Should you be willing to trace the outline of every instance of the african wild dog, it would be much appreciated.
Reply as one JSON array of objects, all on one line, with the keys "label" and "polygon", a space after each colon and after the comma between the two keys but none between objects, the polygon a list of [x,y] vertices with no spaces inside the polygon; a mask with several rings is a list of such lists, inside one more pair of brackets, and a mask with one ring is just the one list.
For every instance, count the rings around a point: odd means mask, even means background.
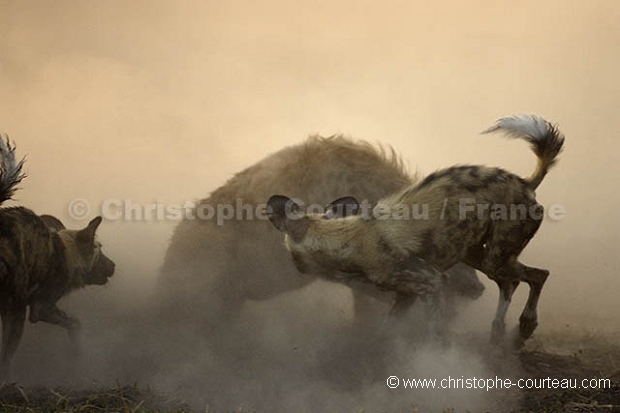
[{"label": "african wild dog", "polygon": [[[95,238],[95,231],[103,219],[96,217],[83,230],[66,230],[59,220],[50,216],[40,217],[25,207],[0,208],[0,312],[2,323],[2,345],[0,357],[0,384],[9,377],[11,360],[17,348],[23,331],[27,308],[29,308],[29,322],[34,323],[41,321],[61,326],[67,329],[72,344],[76,347],[80,325],[78,320],[67,315],[55,305],[57,301],[72,290],[89,285],[104,285],[114,273],[115,264],[101,252],[101,245]],[[9,200],[16,189],[16,185],[26,176],[21,172],[23,161],[16,162],[12,145],[0,137],[0,203]]]},{"label": "african wild dog", "polygon": [[[264,301],[306,286],[317,278],[299,275],[286,251],[282,247],[281,235],[264,219],[246,218],[245,212],[241,218],[226,220],[219,226],[214,219],[185,219],[176,227],[167,251],[159,283],[160,300],[168,302],[175,310],[166,310],[162,316],[170,315],[175,326],[181,320],[203,326],[207,337],[212,341],[218,340],[214,329],[223,326],[226,330],[238,320],[238,316],[247,301]],[[196,208],[207,206],[234,206],[239,202],[253,209],[266,202],[273,191],[284,192],[301,199],[308,204],[323,205],[345,192],[374,205],[380,199],[391,193],[411,185],[417,178],[408,174],[399,156],[393,151],[374,147],[366,142],[353,140],[342,136],[324,137],[312,136],[302,143],[282,149],[240,172],[206,198],[199,201]],[[376,312],[375,300],[392,305],[395,293],[382,291],[362,285],[352,285],[355,319],[367,323]],[[449,285],[450,293],[470,299],[478,298],[484,289],[474,270],[463,264],[449,270],[459,282]]]},{"label": "african wild dog", "polygon": [[[300,271],[322,275],[332,279],[360,279],[397,292],[398,299],[392,310],[397,313],[409,308],[418,294],[437,296],[437,288],[442,282],[444,271],[461,261],[481,271],[498,284],[500,291],[499,303],[492,327],[492,341],[497,342],[504,336],[506,314],[513,292],[522,280],[530,285],[530,294],[520,318],[518,345],[530,337],[537,325],[537,302],[549,271],[523,265],[517,259],[542,222],[542,206],[535,201],[535,192],[563,147],[564,137],[557,128],[537,115],[502,118],[485,132],[503,131],[510,137],[522,138],[529,142],[538,159],[537,167],[529,178],[525,179],[501,169],[481,166],[458,166],[438,171],[416,184],[382,199],[370,214],[354,214],[358,207],[357,201],[349,196],[333,202],[333,208],[339,207],[354,213],[337,219],[327,219],[323,214],[303,214],[296,203],[287,197],[276,195],[269,200],[270,219],[277,228],[286,233],[285,243]],[[404,213],[427,207],[428,215],[403,219]]]},{"label": "african wild dog", "polygon": [[53,216],[45,214],[39,216],[40,218],[45,224],[52,232],[58,232],[58,231],[66,229],[64,225],[60,220]]}]

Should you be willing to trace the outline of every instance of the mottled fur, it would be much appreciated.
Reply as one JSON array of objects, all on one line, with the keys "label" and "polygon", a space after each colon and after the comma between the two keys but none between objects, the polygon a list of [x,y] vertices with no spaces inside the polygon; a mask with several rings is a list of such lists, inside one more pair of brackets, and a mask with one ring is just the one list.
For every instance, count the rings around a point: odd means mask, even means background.
[{"label": "mottled fur", "polygon": [[[94,218],[84,230],[67,230],[58,219],[50,216],[40,217],[25,207],[0,208],[0,313],[2,321],[2,345],[0,357],[0,383],[9,377],[11,359],[17,348],[23,331],[27,308],[29,308],[29,322],[43,321],[67,328],[72,342],[76,345],[79,321],[67,315],[55,305],[62,296],[73,290],[89,284],[105,284],[114,271],[114,263],[101,252],[101,244],[95,240],[95,232],[101,221],[101,217]],[[0,153],[4,156],[0,161],[0,200],[8,200],[14,191],[16,184],[24,177],[21,173],[22,162],[15,163],[13,152],[7,141],[0,140]]]},{"label": "mottled fur", "polygon": [[[534,192],[562,149],[564,138],[554,126],[536,115],[501,119],[490,131],[503,131],[531,142],[539,161],[531,178],[523,179],[502,169],[479,166],[458,166],[438,171],[419,182],[380,200],[370,216],[359,214],[330,220],[321,214],[304,214],[289,197],[275,196],[270,199],[271,219],[275,226],[286,233],[286,244],[297,266],[302,271],[340,280],[363,279],[383,288],[396,291],[409,304],[395,303],[399,311],[413,303],[409,296],[428,293],[435,294],[443,279],[443,272],[461,261],[483,272],[498,284],[501,291],[497,314],[493,326],[493,336],[496,341],[503,335],[505,314],[514,289],[522,280],[530,285],[530,296],[520,320],[520,341],[531,335],[537,325],[536,304],[549,271],[524,266],[516,259],[540,226],[542,207],[536,201]],[[426,206],[428,214],[421,219],[397,219],[396,211],[410,210],[416,206]],[[495,215],[502,206],[508,209],[516,205],[527,212],[522,215]]]},{"label": "mottled fur", "polygon": [[[193,320],[204,326],[209,335],[213,337],[213,323],[227,325],[240,310],[246,300],[266,300],[288,291],[299,289],[315,279],[299,275],[282,245],[281,236],[264,220],[235,219],[226,221],[220,227],[212,220],[183,220],[175,230],[165,258],[161,279],[162,298],[170,298],[177,311],[165,311],[176,319]],[[265,203],[274,192],[287,193],[309,204],[325,205],[342,194],[349,194],[374,204],[384,196],[411,185],[415,180],[406,171],[401,160],[391,148],[387,150],[340,136],[325,138],[313,136],[301,144],[282,149],[239,173],[205,199],[199,201],[199,205],[234,205],[239,201],[254,208]],[[484,288],[471,268],[463,266],[453,270],[468,282],[459,285],[455,293],[477,298]],[[384,301],[393,301],[393,294],[383,293],[360,285],[353,288],[357,314],[365,312],[368,293]]]}]

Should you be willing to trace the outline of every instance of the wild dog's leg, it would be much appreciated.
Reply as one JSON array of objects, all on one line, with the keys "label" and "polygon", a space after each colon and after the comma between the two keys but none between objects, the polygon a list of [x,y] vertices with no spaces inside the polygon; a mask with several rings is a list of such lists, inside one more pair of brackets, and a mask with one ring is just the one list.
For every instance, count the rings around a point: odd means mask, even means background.
[{"label": "wild dog's leg", "polygon": [[519,283],[518,276],[511,276],[504,270],[501,277],[498,276],[498,269],[489,265],[490,261],[486,259],[486,248],[481,245],[474,248],[470,249],[463,262],[483,272],[491,279],[495,281],[499,288],[499,294],[496,312],[492,323],[491,342],[497,344],[501,341],[505,334],[505,319],[511,300],[513,294]]},{"label": "wild dog's leg", "polygon": [[498,267],[495,260],[490,260],[488,255],[482,260],[481,270],[491,279],[496,282],[499,288],[499,297],[495,317],[492,323],[491,343],[497,344],[501,341],[505,334],[505,317],[511,302],[512,296],[519,284],[524,272],[523,266],[516,261],[516,256],[509,257],[503,264]]},{"label": "wild dog's leg", "polygon": [[512,281],[504,279],[505,280],[495,280],[498,285],[500,292],[495,317],[492,323],[492,329],[491,340],[494,344],[498,344],[501,341],[505,334],[505,319],[511,300],[513,294],[519,284],[519,281]]},{"label": "wild dog's leg", "polygon": [[60,326],[65,328],[68,330],[80,328],[79,320],[67,315],[64,311],[60,310],[55,304],[47,305],[37,302],[30,305],[31,306],[30,322],[34,323],[41,321]]},{"label": "wild dog's leg", "polygon": [[518,344],[522,344],[525,340],[531,336],[537,326],[537,304],[544,284],[549,274],[547,270],[530,267],[523,265],[525,272],[523,280],[529,284],[530,288],[527,302],[520,317],[519,334],[519,340]]},{"label": "wild dog's leg", "polygon": [[[516,341],[517,346],[521,347],[525,340],[531,336],[537,326],[537,305],[540,294],[549,272],[545,270],[525,266],[516,260],[509,265],[510,273],[518,275],[520,281],[524,281],[528,283],[530,288],[527,302],[520,317],[519,334]],[[496,317],[493,323],[493,332],[492,339],[495,343],[503,336],[505,327],[504,319],[505,313],[509,304],[510,300],[506,302],[505,298],[507,292],[510,297],[518,285],[519,281],[511,281],[512,277],[506,278],[501,278],[496,281],[500,287],[500,298]]]},{"label": "wild dog's leg", "polygon": [[496,221],[487,238],[485,244],[469,250],[466,262],[485,273],[488,277],[496,282],[500,289],[497,311],[492,326],[492,334],[491,339],[493,343],[498,343],[505,333],[505,318],[512,296],[520,281],[525,280],[526,268],[516,259],[540,226],[541,220],[532,219]]},{"label": "wild dog's leg", "polygon": [[40,302],[37,302],[30,305],[30,322],[35,323],[41,321],[60,326],[67,329],[72,349],[76,353],[78,353],[80,348],[79,343],[79,333],[81,326],[79,320],[68,315],[54,304],[44,304]]},{"label": "wild dog's leg", "polygon": [[26,310],[26,306],[14,304],[9,306],[3,306],[0,311],[2,322],[2,347],[0,357],[0,384],[9,378],[11,361],[20,341],[23,332]]}]

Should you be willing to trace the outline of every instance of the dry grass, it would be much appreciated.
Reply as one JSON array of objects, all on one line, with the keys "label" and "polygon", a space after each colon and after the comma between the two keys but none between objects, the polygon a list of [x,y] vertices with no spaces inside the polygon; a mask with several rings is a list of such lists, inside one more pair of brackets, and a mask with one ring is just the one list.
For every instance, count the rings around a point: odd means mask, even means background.
[{"label": "dry grass", "polygon": [[113,389],[79,389],[81,390],[37,387],[27,389],[15,384],[10,384],[0,388],[0,413],[41,413],[45,412],[66,413],[91,412],[122,413],[147,412],[190,412],[187,405],[173,398],[169,398],[156,394],[149,388],[140,388],[136,386],[119,386]]},{"label": "dry grass", "polygon": [[531,378],[575,378],[579,379],[608,378],[611,382],[611,388],[587,389],[532,389],[524,393],[521,402],[521,412],[558,412],[567,413],[571,412],[596,413],[620,413],[620,349],[616,346],[611,347],[597,348],[581,350],[571,356],[563,356],[541,352],[523,352],[520,357],[523,368]]},{"label": "dry grass", "polygon": [[[539,351],[523,351],[518,358],[528,378],[610,378],[612,385],[609,389],[532,389],[519,394],[518,409],[514,413],[546,412],[581,413],[620,413],[620,348],[616,346],[606,346],[601,348],[581,350],[572,355],[560,355]],[[191,412],[190,407],[177,399],[157,394],[148,388],[140,388],[136,386],[118,386],[112,389],[53,389],[40,387],[24,388],[14,383],[0,388],[0,413],[53,413],[101,412],[112,413],[155,412]],[[255,409],[242,407],[227,411],[227,413],[256,413]],[[206,413],[217,413],[207,408],[201,410]],[[456,406],[454,411],[460,411]]]}]

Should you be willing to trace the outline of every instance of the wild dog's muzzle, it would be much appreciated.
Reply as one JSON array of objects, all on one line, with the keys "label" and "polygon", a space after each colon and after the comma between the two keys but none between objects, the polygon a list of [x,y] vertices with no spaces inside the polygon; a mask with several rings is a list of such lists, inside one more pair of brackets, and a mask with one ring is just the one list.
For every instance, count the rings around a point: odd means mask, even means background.
[{"label": "wild dog's muzzle", "polygon": [[115,268],[115,263],[104,254],[100,252],[98,259],[95,261],[91,270],[87,275],[85,281],[86,284],[97,285],[102,285],[107,283],[108,279],[114,274]]}]

